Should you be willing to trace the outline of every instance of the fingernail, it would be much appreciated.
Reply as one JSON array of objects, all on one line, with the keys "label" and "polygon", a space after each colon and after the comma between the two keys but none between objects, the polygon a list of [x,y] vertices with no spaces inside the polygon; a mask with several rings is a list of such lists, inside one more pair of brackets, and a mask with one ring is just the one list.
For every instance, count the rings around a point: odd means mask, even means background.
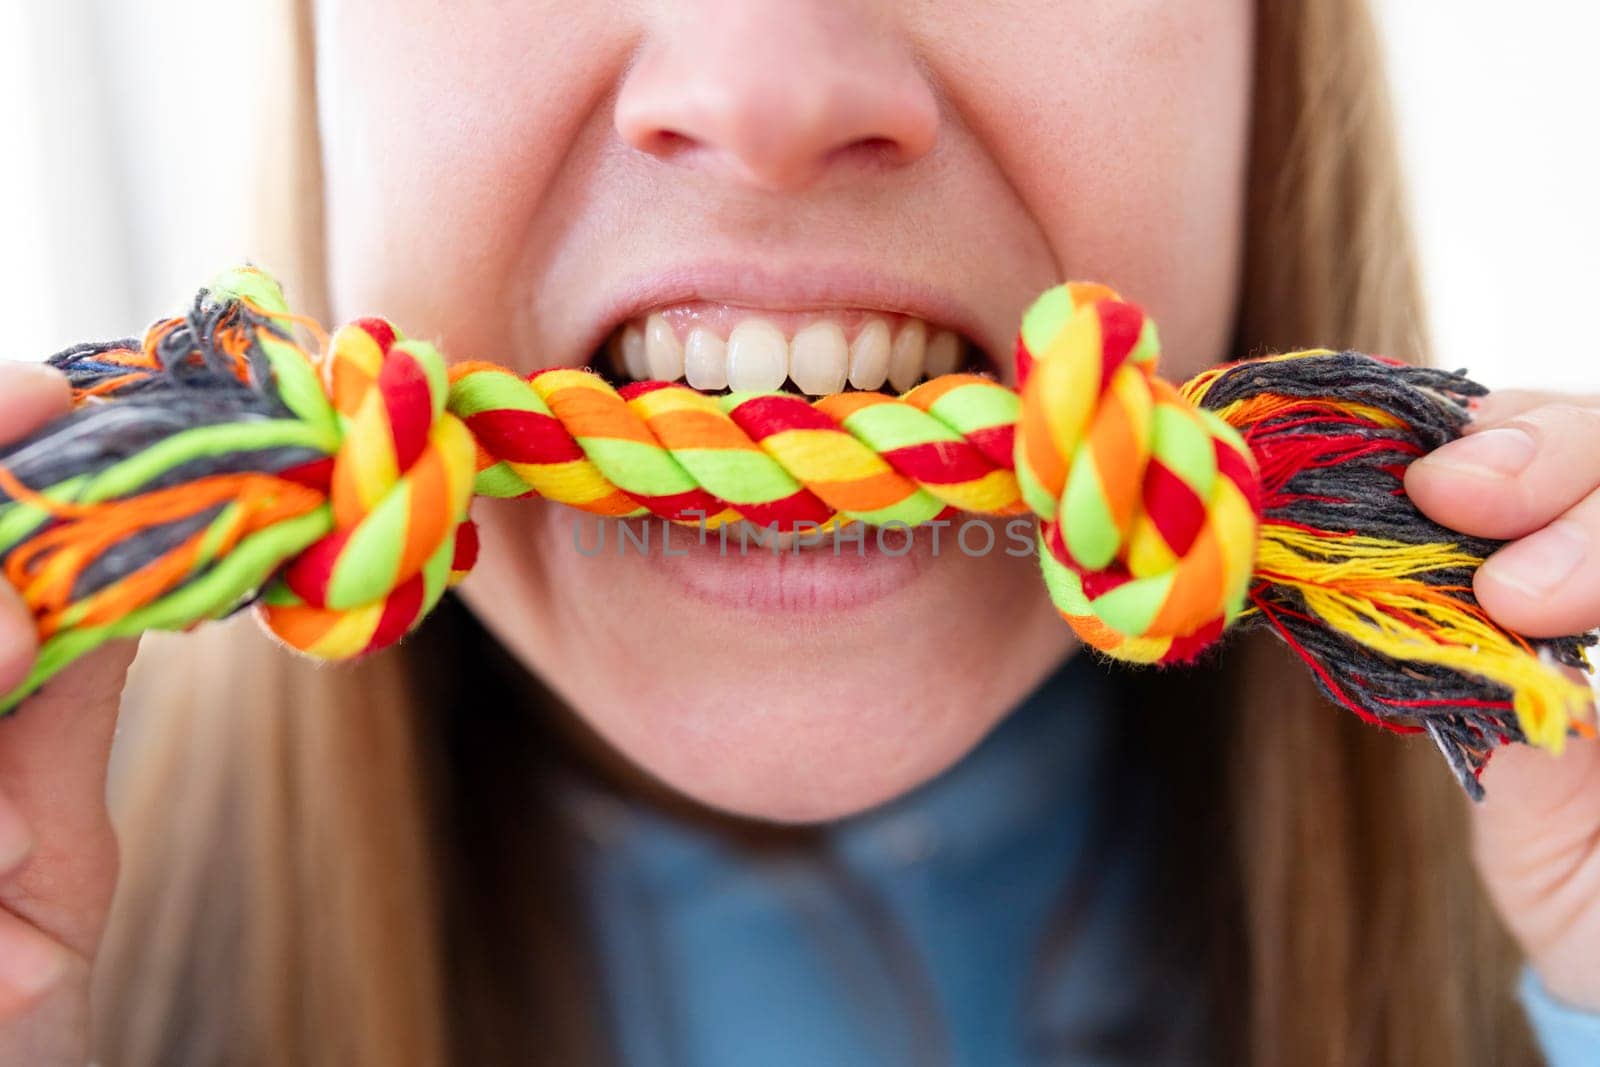
[{"label": "fingernail", "polygon": [[1549,526],[1509,545],[1493,555],[1483,566],[1495,580],[1533,596],[1545,596],[1554,591],[1578,569],[1590,552],[1590,536],[1583,526],[1568,520],[1558,520]]},{"label": "fingernail", "polygon": [[1462,437],[1443,446],[1426,456],[1419,462],[1480,477],[1503,478],[1518,475],[1531,463],[1537,452],[1537,445],[1530,433],[1515,427],[1498,427]]},{"label": "fingernail", "polygon": [[27,996],[41,994],[54,986],[65,976],[70,960],[65,949],[36,931],[29,930],[23,937],[11,938],[15,943],[6,946],[0,953],[0,979],[16,991]]}]

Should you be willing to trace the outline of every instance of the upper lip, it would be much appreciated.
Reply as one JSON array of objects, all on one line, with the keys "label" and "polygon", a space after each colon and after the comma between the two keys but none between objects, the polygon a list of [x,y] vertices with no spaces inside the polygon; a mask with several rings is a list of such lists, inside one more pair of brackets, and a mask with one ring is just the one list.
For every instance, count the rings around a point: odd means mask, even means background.
[{"label": "upper lip", "polygon": [[705,301],[758,311],[810,311],[834,308],[856,308],[904,314],[957,332],[983,351],[998,373],[1002,365],[997,358],[999,339],[987,337],[978,314],[951,294],[889,275],[848,266],[828,267],[777,268],[744,262],[721,261],[678,266],[629,279],[609,293],[595,319],[581,351],[594,352],[620,325],[653,309],[694,301]]}]

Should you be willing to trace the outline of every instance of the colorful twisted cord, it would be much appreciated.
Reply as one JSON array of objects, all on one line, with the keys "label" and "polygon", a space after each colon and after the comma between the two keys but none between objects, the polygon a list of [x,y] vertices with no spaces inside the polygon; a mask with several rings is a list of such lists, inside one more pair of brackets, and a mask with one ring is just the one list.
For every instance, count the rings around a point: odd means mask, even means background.
[{"label": "colorful twisted cord", "polygon": [[349,658],[385,647],[410,632],[477,557],[471,497],[540,497],[604,516],[801,529],[851,523],[917,525],[953,512],[1037,516],[1043,578],[1058,609],[1086,643],[1117,659],[1171,664],[1196,658],[1234,624],[1268,626],[1305,660],[1325,693],[1367,720],[1401,732],[1427,731],[1469,791],[1496,745],[1522,740],[1557,749],[1569,732],[1593,732],[1586,688],[1543,661],[1582,666],[1593,634],[1532,643],[1495,626],[1471,597],[1471,573],[1497,545],[1437,528],[1402,495],[1404,465],[1461,432],[1467,398],[1484,392],[1462,376],[1347,352],[1311,351],[1216,367],[1179,389],[1158,377],[1159,343],[1153,322],[1105,287],[1069,284],[1045,293],[1025,317],[1017,344],[1019,391],[974,374],[939,377],[898,397],[855,391],[812,400],[785,393],[709,395],[662,381],[614,387],[589,370],[552,369],[524,377],[485,362],[448,365],[435,348],[378,319],[360,319],[329,336],[290,312],[272,278],[249,267],[224,274],[183,316],[155,324],[143,338],[78,346],[51,358],[74,385],[75,412],[0,453],[0,570],[34,612],[42,647],[33,675],[0,702],[7,711],[77,657],[111,638],[192,626],[254,604],[264,625],[291,647],[327,659]]}]

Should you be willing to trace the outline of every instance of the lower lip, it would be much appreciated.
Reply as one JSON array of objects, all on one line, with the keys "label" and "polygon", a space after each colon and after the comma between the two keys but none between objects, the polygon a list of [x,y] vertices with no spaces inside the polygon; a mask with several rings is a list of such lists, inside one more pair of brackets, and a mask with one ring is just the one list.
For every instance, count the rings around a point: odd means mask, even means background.
[{"label": "lower lip", "polygon": [[742,543],[737,532],[701,531],[691,527],[665,527],[660,521],[649,524],[649,556],[685,595],[722,607],[760,613],[783,614],[848,611],[883,600],[914,583],[936,558],[928,538],[919,531],[897,528],[866,530],[848,537],[821,535],[820,542],[806,547],[773,547],[750,540]]}]

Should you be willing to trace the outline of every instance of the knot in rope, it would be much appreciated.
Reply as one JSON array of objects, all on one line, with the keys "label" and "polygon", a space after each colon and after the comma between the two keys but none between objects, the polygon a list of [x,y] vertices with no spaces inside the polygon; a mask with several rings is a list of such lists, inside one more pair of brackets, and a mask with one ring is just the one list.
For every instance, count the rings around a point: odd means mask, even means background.
[{"label": "knot in rope", "polygon": [[263,597],[259,610],[263,623],[286,644],[324,659],[349,658],[387,646],[406,634],[432,609],[453,578],[469,568],[475,537],[457,537],[466,521],[478,451],[464,423],[446,409],[449,381],[444,359],[430,343],[401,337],[386,321],[368,317],[342,327],[330,338],[322,365],[323,385],[339,435],[338,448],[324,467],[332,529],[294,557]]},{"label": "knot in rope", "polygon": [[1189,660],[1218,637],[1243,606],[1259,536],[1258,474],[1250,452],[1237,432],[1215,414],[1194,405],[1156,373],[1161,348],[1153,321],[1102,286],[1073,285],[1054,288],[1037,301],[1024,320],[1018,348],[1019,371],[1024,380],[1016,450],[1016,470],[1024,497],[1041,522],[1040,541],[1045,578],[1055,605],[1085,642],[1119,658],[1142,662]]}]

